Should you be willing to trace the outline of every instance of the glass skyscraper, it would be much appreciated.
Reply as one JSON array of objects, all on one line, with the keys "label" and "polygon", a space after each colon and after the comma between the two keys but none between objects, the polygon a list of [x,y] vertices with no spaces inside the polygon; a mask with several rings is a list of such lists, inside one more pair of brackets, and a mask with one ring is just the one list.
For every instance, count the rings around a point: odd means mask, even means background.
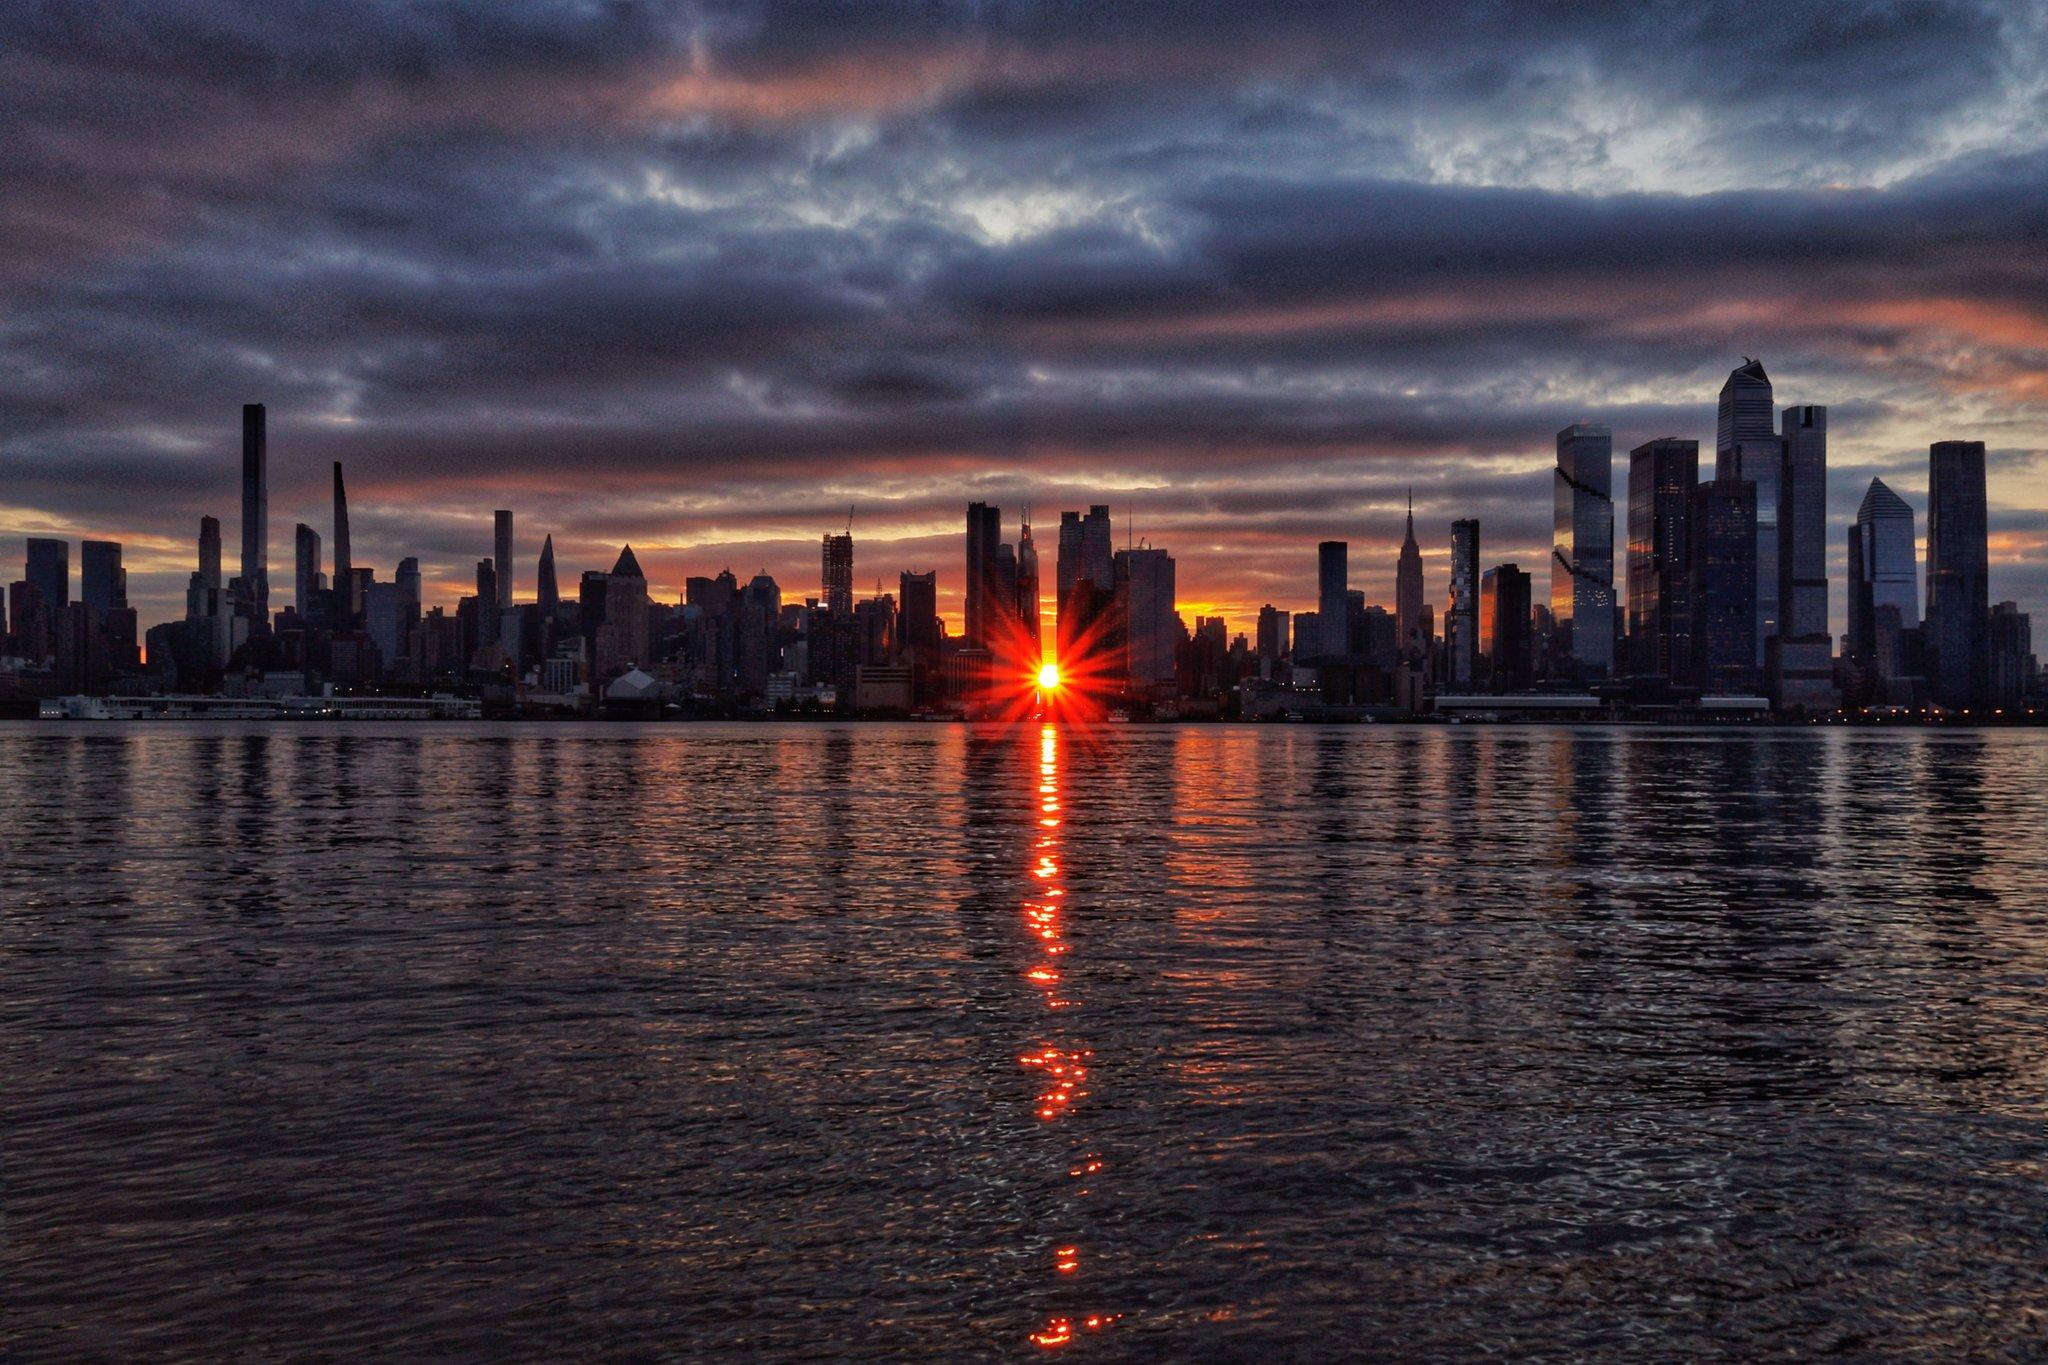
[{"label": "glass skyscraper", "polygon": [[1781,613],[1779,572],[1784,445],[1776,429],[1772,385],[1760,361],[1751,359],[1730,373],[1719,395],[1715,478],[1736,478],[1756,485],[1756,522],[1754,558],[1757,566],[1752,649],[1753,665],[1761,671],[1767,661],[1768,640],[1779,632]]},{"label": "glass skyscraper", "polygon": [[1608,426],[1580,423],[1557,432],[1554,478],[1553,554],[1550,565],[1550,609],[1561,647],[1578,675],[1596,677],[1614,672],[1615,592],[1613,573],[1612,436]]},{"label": "glass skyscraper", "polygon": [[1637,677],[1677,680],[1688,672],[1693,656],[1690,594],[1692,493],[1698,482],[1698,442],[1662,437],[1634,448],[1630,455],[1628,546],[1628,613],[1631,673]]},{"label": "glass skyscraper", "polygon": [[1933,692],[1943,706],[1964,707],[1985,704],[1989,696],[1988,526],[1985,475],[1985,444],[1980,441],[1943,441],[1931,445],[1927,533],[1926,635],[1933,660]]}]

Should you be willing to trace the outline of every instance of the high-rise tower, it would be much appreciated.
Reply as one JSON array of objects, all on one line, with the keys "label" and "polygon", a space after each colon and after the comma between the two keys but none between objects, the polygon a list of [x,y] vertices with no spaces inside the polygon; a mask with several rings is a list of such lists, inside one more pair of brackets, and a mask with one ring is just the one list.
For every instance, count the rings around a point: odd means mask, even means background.
[{"label": "high-rise tower", "polygon": [[1899,673],[1901,662],[1890,647],[1881,649],[1879,625],[1888,607],[1896,616],[1892,631],[1914,630],[1920,626],[1917,536],[1914,509],[1880,479],[1871,480],[1849,534],[1848,649],[1852,655],[1874,666],[1879,676],[1889,679]]},{"label": "high-rise tower", "polygon": [[538,565],[537,590],[537,602],[539,613],[543,621],[554,621],[560,614],[559,587],[551,533],[545,537]]},{"label": "high-rise tower", "polygon": [[253,629],[264,629],[268,620],[267,542],[267,516],[268,508],[266,411],[263,403],[245,404],[242,411],[242,533],[240,574],[245,604],[249,610]]},{"label": "high-rise tower", "polygon": [[1404,540],[1397,559],[1396,580],[1396,619],[1398,648],[1402,657],[1427,657],[1429,642],[1421,636],[1425,599],[1422,562],[1414,531],[1412,489],[1409,493]]},{"label": "high-rise tower", "polygon": [[1830,710],[1839,700],[1834,684],[1827,567],[1827,408],[1816,404],[1786,407],[1781,415],[1782,471],[1778,563],[1758,563],[1759,578],[1777,573],[1780,619],[1775,652],[1767,646],[1770,691],[1779,706]]},{"label": "high-rise tower", "polygon": [[1719,399],[1715,475],[1717,479],[1735,478],[1756,484],[1756,547],[1754,557],[1759,568],[1755,593],[1753,659],[1759,671],[1767,664],[1768,640],[1779,633],[1781,617],[1780,586],[1782,484],[1784,460],[1783,443],[1776,429],[1772,385],[1760,361],[1748,359],[1725,380]]},{"label": "high-rise tower", "polygon": [[996,570],[997,548],[1000,543],[1000,508],[989,504],[974,501],[967,508],[964,621],[964,636],[968,647],[987,647],[991,614],[989,604]]},{"label": "high-rise tower", "polygon": [[1926,615],[1925,631],[1933,660],[1933,695],[1945,707],[1969,707],[1989,702],[1988,516],[1984,441],[1942,441],[1931,444],[1927,526]]},{"label": "high-rise tower", "polygon": [[295,530],[295,610],[302,619],[309,619],[313,613],[313,605],[321,588],[322,566],[322,541],[316,530],[304,523],[297,523]]},{"label": "high-rise tower", "polygon": [[1630,455],[1627,583],[1631,674],[1645,678],[1682,679],[1688,674],[1693,658],[1691,594],[1692,493],[1698,482],[1698,442],[1662,437],[1634,448]]},{"label": "high-rise tower", "polygon": [[1035,675],[1043,654],[1041,637],[1039,557],[1033,540],[1027,503],[1020,525],[1020,537],[1017,547],[1016,595],[1015,610],[1026,653],[1025,664],[1028,672]]},{"label": "high-rise tower", "polygon": [[1331,539],[1318,544],[1318,579],[1317,612],[1318,652],[1323,655],[1341,655],[1349,653],[1348,542]]},{"label": "high-rise tower", "polygon": [[335,629],[352,630],[360,612],[360,604],[356,598],[356,578],[353,567],[348,512],[341,461],[333,463],[333,503],[334,569],[333,580]]},{"label": "high-rise tower", "polygon": [[1561,648],[1578,676],[1597,677],[1613,674],[1616,602],[1613,559],[1612,438],[1609,426],[1580,422],[1557,432],[1553,490],[1553,552],[1550,564],[1550,610]]},{"label": "high-rise tower", "polygon": [[850,529],[842,534],[827,533],[822,537],[821,558],[821,579],[826,608],[838,619],[850,620],[853,609],[853,539]]},{"label": "high-rise tower", "polygon": [[494,514],[494,548],[493,561],[496,572],[495,608],[501,613],[515,604],[514,513],[509,510],[496,510]]},{"label": "high-rise tower", "polygon": [[1480,628],[1480,522],[1475,519],[1459,519],[1452,524],[1449,599],[1445,616],[1446,662],[1448,686],[1459,691],[1479,685],[1478,668]]}]

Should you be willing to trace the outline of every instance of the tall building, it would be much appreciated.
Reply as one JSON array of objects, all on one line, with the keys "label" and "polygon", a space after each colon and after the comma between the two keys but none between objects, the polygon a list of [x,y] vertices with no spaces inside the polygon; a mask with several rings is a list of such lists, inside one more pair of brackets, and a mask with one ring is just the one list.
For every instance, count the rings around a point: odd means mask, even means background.
[{"label": "tall building", "polygon": [[314,604],[321,589],[322,570],[322,541],[316,530],[304,523],[297,523],[295,530],[295,590],[294,607],[301,618],[310,619],[314,616]]},{"label": "tall building", "polygon": [[511,607],[515,600],[514,516],[511,510],[496,510],[494,514],[494,527],[495,607],[501,612]]},{"label": "tall building", "polygon": [[2034,689],[2039,668],[2032,646],[2030,615],[2020,612],[2015,601],[1997,603],[1992,609],[1989,620],[1990,676],[1990,696],[1994,706],[2015,706],[2027,699]]},{"label": "tall building", "polygon": [[1453,521],[1451,536],[1450,592],[1445,619],[1446,661],[1447,682],[1453,691],[1476,687],[1480,680],[1478,670],[1480,635],[1480,522],[1474,518]]},{"label": "tall building", "polygon": [[476,562],[477,631],[479,644],[489,644],[498,641],[502,614],[497,606],[499,581],[494,559],[485,558]]},{"label": "tall building", "polygon": [[1571,660],[1573,673],[1590,678],[1613,674],[1616,606],[1614,575],[1611,429],[1605,425],[1578,423],[1557,432],[1554,478],[1553,553],[1550,564],[1550,608],[1560,652]]},{"label": "tall building", "polygon": [[853,540],[850,530],[839,534],[827,533],[822,537],[821,577],[825,606],[837,619],[850,619],[853,608]]},{"label": "tall building", "polygon": [[122,546],[119,542],[83,539],[80,543],[80,600],[98,617],[127,607],[126,576],[122,561]]},{"label": "tall building", "polygon": [[1423,634],[1425,599],[1422,562],[1414,531],[1412,489],[1409,493],[1404,539],[1397,559],[1396,580],[1396,621],[1399,652],[1402,657],[1425,657],[1430,642]]},{"label": "tall building", "polygon": [[914,655],[917,663],[936,667],[940,640],[940,625],[937,607],[936,571],[917,573],[905,570],[899,575],[900,631],[903,647]]},{"label": "tall building", "polygon": [[1256,630],[1256,653],[1263,664],[1277,663],[1288,651],[1290,614],[1265,603],[1259,611]]},{"label": "tall building", "polygon": [[242,430],[242,538],[240,578],[253,625],[260,630],[268,623],[267,538],[267,518],[268,506],[266,414],[264,404],[244,404]]},{"label": "tall building", "polygon": [[1629,479],[1628,610],[1631,673],[1638,677],[1681,681],[1689,671],[1693,655],[1690,591],[1692,493],[1698,482],[1698,442],[1662,437],[1631,450]]},{"label": "tall building", "polygon": [[[1056,557],[1055,635],[1057,652],[1062,656],[1070,652],[1070,645],[1079,638],[1081,619],[1095,619],[1097,599],[1113,591],[1113,527],[1108,504],[1093,504],[1086,515],[1069,512],[1062,514]],[[1090,587],[1090,600],[1077,609],[1069,605],[1075,585],[1086,582]]]},{"label": "tall building", "polygon": [[42,607],[54,622],[59,613],[70,603],[70,556],[69,543],[61,538],[27,538],[24,579],[39,595]]},{"label": "tall building", "polygon": [[1035,675],[1043,655],[1041,634],[1039,557],[1033,540],[1027,504],[1020,525],[1020,537],[1016,552],[1016,596],[1014,609],[1026,651],[1025,664],[1028,672]]},{"label": "tall building", "polygon": [[1875,666],[1880,676],[1890,678],[1900,672],[1900,661],[1879,650],[1877,624],[1881,608],[1890,607],[1897,611],[1900,630],[1913,630],[1920,626],[1917,538],[1914,509],[1878,478],[1870,483],[1849,533],[1848,648],[1851,654]]},{"label": "tall building", "polygon": [[1755,597],[1760,576],[1755,533],[1757,490],[1749,480],[1724,477],[1696,485],[1691,497],[1690,550],[1693,658],[1692,681],[1706,694],[1731,695],[1754,691],[1759,677],[1754,656]]},{"label": "tall building", "polygon": [[1326,656],[1349,654],[1348,542],[1332,540],[1318,544],[1318,597],[1317,618],[1321,636],[1318,652]]},{"label": "tall building", "polygon": [[1489,667],[1491,689],[1506,694],[1527,689],[1532,681],[1531,577],[1512,562],[1485,571],[1480,584],[1481,639]]},{"label": "tall building", "polygon": [[538,565],[536,601],[542,621],[552,621],[560,617],[560,600],[556,563],[551,533],[545,537]]},{"label": "tall building", "polygon": [[1839,699],[1834,683],[1827,568],[1827,409],[1817,404],[1787,407],[1781,415],[1780,550],[1778,564],[1758,563],[1759,575],[1778,573],[1780,622],[1775,650],[1768,653],[1770,691],[1778,706],[1832,709]]},{"label": "tall building", "polygon": [[1932,689],[1935,699],[1947,708],[1985,705],[1989,697],[1988,518],[1985,477],[1985,444],[1980,441],[1944,441],[1931,444],[1928,500],[1925,631],[1933,662]]},{"label": "tall building", "polygon": [[1115,554],[1124,567],[1116,575],[1126,580],[1128,590],[1126,619],[1127,663],[1131,686],[1134,690],[1172,682],[1176,676],[1176,648],[1180,632],[1175,606],[1175,563],[1166,550],[1141,546]]},{"label": "tall building", "polygon": [[202,516],[198,544],[198,572],[202,586],[217,591],[223,588],[222,569],[222,539],[220,521],[213,516]]},{"label": "tall building", "polygon": [[995,572],[998,547],[1001,543],[999,507],[974,501],[967,508],[966,535],[964,634],[968,648],[987,647],[990,622],[989,604]]},{"label": "tall building", "polygon": [[341,461],[333,463],[333,503],[334,567],[333,579],[335,628],[343,631],[352,630],[360,614],[361,605],[355,595],[356,583],[351,552],[349,519]]},{"label": "tall building", "polygon": [[1780,586],[1782,482],[1785,459],[1783,444],[1776,428],[1772,385],[1760,361],[1748,359],[1725,380],[1719,399],[1715,474],[1717,480],[1733,478],[1753,483],[1756,488],[1756,546],[1753,558],[1760,569],[1756,583],[1752,656],[1755,667],[1762,671],[1768,660],[1768,641],[1779,633],[1781,615]]}]

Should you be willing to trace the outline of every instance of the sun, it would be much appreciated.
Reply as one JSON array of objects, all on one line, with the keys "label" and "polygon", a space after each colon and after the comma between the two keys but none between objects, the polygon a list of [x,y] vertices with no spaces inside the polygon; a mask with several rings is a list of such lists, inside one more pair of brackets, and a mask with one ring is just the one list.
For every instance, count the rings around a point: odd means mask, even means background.
[{"label": "sun", "polygon": [[1037,675],[1037,686],[1042,691],[1054,691],[1060,686],[1060,674],[1057,665],[1047,661],[1039,669]]}]

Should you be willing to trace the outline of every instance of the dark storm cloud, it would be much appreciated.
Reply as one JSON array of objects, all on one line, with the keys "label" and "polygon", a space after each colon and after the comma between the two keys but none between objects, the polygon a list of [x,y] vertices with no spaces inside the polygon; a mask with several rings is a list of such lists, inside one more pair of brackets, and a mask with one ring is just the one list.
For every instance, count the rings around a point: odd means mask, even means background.
[{"label": "dark storm cloud", "polygon": [[966,493],[1062,507],[1110,496],[1182,556],[1184,594],[1240,610],[1247,594],[1306,593],[1311,541],[1346,535],[1370,587],[1411,482],[1432,557],[1452,516],[1478,513],[1503,554],[1542,548],[1551,432],[1581,417],[1613,424],[1618,451],[1657,434],[1711,437],[1711,391],[1740,354],[1764,354],[1784,400],[1833,405],[1838,516],[1876,468],[1904,486],[1934,437],[1978,434],[1999,449],[2003,592],[2034,592],[2048,486],[2048,178],[2040,17],[1996,4],[1754,6],[1480,4],[1439,9],[1203,4],[323,5],[33,5],[0,18],[0,415],[0,532],[108,533],[167,547],[134,576],[145,602],[173,603],[191,521],[233,508],[235,406],[270,403],[279,524],[324,517],[325,461],[348,460],[365,558],[421,554],[438,582],[459,582],[488,544],[478,509],[507,504],[558,523],[568,557],[634,538],[658,579],[756,558],[800,591],[815,577],[815,529],[863,501],[863,565],[942,548]]}]

